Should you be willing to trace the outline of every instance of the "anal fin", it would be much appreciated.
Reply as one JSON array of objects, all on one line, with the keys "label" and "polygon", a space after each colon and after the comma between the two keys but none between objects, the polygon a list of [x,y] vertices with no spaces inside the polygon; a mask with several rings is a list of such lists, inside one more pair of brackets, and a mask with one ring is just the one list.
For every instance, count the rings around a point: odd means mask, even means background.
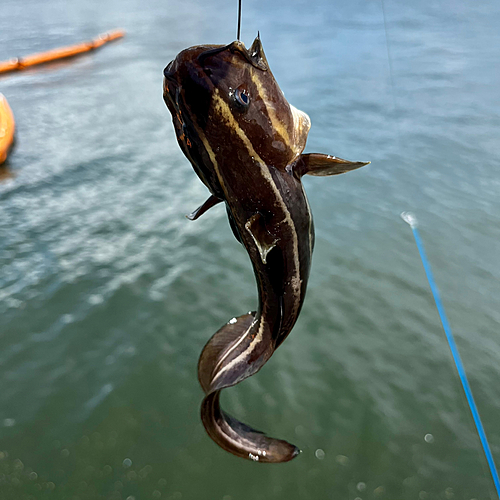
[{"label": "anal fin", "polygon": [[203,204],[190,214],[185,216],[190,220],[195,220],[197,219],[211,208],[219,203],[223,201],[219,198],[213,195],[211,195]]},{"label": "anal fin", "polygon": [[267,264],[267,254],[275,247],[279,240],[272,235],[266,228],[263,216],[259,213],[258,213],[251,216],[245,224],[245,228],[251,235],[259,251],[263,263]]},{"label": "anal fin", "polygon": [[216,374],[216,368],[224,359],[228,352],[235,348],[242,338],[250,328],[255,318],[255,311],[236,318],[233,318],[217,331],[207,343],[204,348],[200,356],[198,366],[198,379],[205,393],[210,391],[213,379]]}]

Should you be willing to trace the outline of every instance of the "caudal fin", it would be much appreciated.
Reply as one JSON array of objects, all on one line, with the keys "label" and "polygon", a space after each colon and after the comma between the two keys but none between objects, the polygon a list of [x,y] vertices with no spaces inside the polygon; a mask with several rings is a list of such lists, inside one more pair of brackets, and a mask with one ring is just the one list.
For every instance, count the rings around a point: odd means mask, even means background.
[{"label": "caudal fin", "polygon": [[219,446],[237,456],[258,462],[269,463],[276,463],[289,462],[301,452],[296,446],[285,441],[269,437],[260,431],[256,430],[237,420],[221,410],[219,402],[220,390],[206,396],[201,406],[201,419],[208,434]]},{"label": "caudal fin", "polygon": [[289,461],[300,452],[295,446],[285,441],[272,438],[240,422],[220,409],[219,396],[221,389],[234,385],[257,372],[273,354],[275,346],[266,327],[253,312],[231,320],[218,331],[208,342],[202,352],[198,366],[198,378],[206,396],[203,401],[201,409],[202,422],[209,436],[221,447],[237,456],[255,461],[276,463]]}]

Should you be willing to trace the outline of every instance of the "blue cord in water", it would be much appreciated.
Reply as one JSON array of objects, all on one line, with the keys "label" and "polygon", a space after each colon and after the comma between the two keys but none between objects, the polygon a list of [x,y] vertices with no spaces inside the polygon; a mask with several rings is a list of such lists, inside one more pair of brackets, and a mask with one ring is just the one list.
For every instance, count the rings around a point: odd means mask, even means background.
[{"label": "blue cord in water", "polygon": [[500,498],[500,480],[487,439],[472,393],[456,344],[443,307],[436,284],[433,277],[430,265],[426,257],[425,251],[417,229],[417,221],[413,214],[404,211],[401,216],[405,222],[409,224],[412,230],[426,274],[449,345],[468,403],[471,411],[482,446],[489,466],[498,497]]}]

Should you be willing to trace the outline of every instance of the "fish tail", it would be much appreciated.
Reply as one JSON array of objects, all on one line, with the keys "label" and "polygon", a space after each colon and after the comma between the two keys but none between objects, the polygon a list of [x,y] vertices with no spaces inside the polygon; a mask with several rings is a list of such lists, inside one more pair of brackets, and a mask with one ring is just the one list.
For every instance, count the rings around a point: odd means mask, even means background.
[{"label": "fish tail", "polygon": [[275,350],[270,333],[266,329],[263,319],[254,312],[232,319],[211,338],[203,350],[198,365],[198,378],[206,395],[201,406],[201,419],[208,434],[219,446],[237,456],[255,461],[276,463],[289,461],[301,451],[297,447],[285,441],[271,438],[239,421],[226,413],[220,407],[219,398],[222,389],[236,384],[257,372],[267,361]]},{"label": "fish tail", "polygon": [[221,390],[208,394],[203,401],[201,408],[201,419],[207,432],[214,442],[227,451],[237,456],[258,462],[267,463],[278,463],[290,461],[301,452],[297,447],[285,441],[269,437],[260,431],[252,428],[225,413],[220,407],[219,400]]}]

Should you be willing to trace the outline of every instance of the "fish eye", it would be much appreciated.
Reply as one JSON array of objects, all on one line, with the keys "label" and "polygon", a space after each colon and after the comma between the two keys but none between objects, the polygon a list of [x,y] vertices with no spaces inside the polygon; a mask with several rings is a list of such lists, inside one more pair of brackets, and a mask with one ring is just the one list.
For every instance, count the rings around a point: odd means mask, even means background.
[{"label": "fish eye", "polygon": [[241,109],[245,109],[249,107],[250,101],[250,96],[247,90],[241,87],[238,87],[234,92],[234,98],[235,102]]}]

